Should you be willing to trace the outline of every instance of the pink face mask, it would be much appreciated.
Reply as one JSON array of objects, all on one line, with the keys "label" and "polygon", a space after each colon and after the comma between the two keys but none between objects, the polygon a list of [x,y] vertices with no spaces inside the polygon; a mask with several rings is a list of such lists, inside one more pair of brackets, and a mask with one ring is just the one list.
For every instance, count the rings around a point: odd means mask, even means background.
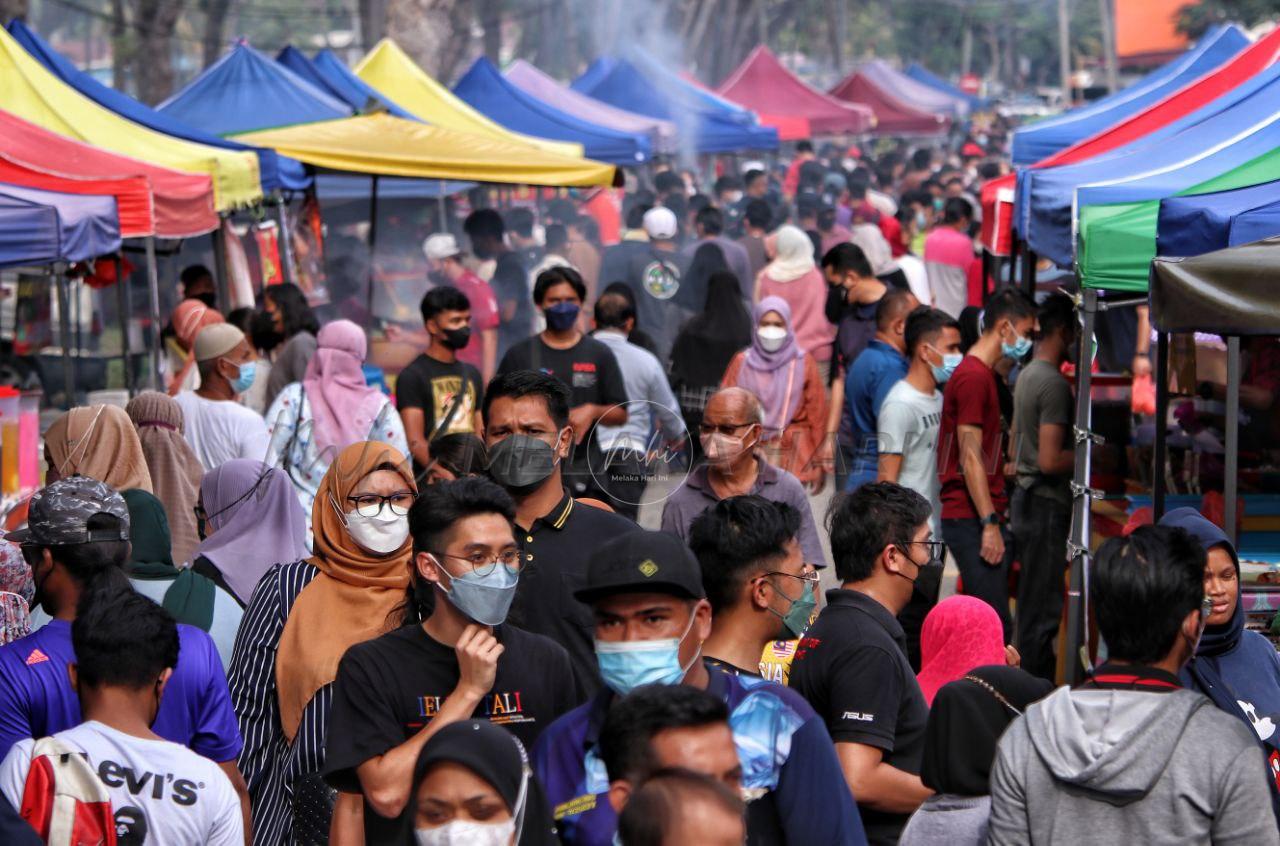
[{"label": "pink face mask", "polygon": [[701,438],[701,443],[708,460],[715,464],[726,464],[730,463],[742,454],[745,444],[745,436],[736,437],[717,432]]}]

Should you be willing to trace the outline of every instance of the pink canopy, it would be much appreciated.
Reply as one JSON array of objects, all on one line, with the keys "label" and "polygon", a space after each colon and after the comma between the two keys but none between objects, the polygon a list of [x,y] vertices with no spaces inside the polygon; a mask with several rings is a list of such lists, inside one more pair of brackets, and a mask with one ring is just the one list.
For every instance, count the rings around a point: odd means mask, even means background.
[{"label": "pink canopy", "polygon": [[859,134],[871,130],[875,123],[875,116],[871,109],[859,103],[838,100],[812,87],[789,71],[765,45],[759,45],[748,57],[716,90],[720,95],[760,114],[763,123],[766,115],[781,119],[800,118],[807,121],[812,134],[819,135],[844,133]]}]

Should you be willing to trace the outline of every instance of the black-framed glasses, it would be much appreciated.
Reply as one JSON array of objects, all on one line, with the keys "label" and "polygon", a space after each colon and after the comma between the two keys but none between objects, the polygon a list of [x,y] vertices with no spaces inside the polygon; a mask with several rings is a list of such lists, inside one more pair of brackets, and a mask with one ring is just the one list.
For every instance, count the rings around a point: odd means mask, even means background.
[{"label": "black-framed glasses", "polygon": [[763,574],[765,576],[782,576],[812,583],[816,585],[820,580],[820,576],[817,570],[805,564],[805,568],[800,575],[778,571],[769,571]]},{"label": "black-framed glasses", "polygon": [[900,542],[896,545],[900,546],[923,545],[928,548],[930,557],[929,560],[941,562],[945,559],[946,549],[946,545],[944,541],[930,540],[924,541],[908,541]]},{"label": "black-framed glasses", "polygon": [[370,518],[379,516],[385,508],[389,507],[393,515],[399,517],[406,516],[416,499],[416,494],[408,490],[400,490],[387,495],[371,494],[364,494],[348,496],[347,501],[355,505],[355,512],[363,517]]},{"label": "black-framed glasses", "polygon": [[740,424],[711,424],[704,421],[699,424],[699,431],[700,435],[722,434],[729,436],[733,436],[742,429],[755,425],[753,421]]},{"label": "black-framed glasses", "polygon": [[516,548],[506,549],[494,556],[478,551],[465,555],[458,555],[442,552],[433,552],[433,554],[441,557],[454,559],[467,562],[473,572],[481,576],[486,576],[493,572],[498,564],[508,568],[518,568],[520,563],[520,550]]}]

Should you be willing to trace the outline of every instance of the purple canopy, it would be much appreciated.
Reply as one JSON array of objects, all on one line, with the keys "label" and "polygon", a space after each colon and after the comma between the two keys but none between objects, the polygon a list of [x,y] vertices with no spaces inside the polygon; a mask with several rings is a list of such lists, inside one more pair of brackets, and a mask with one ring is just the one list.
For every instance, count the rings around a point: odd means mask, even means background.
[{"label": "purple canopy", "polygon": [[82,261],[116,252],[121,247],[121,241],[116,200],[113,196],[93,195],[78,195],[35,189],[0,182],[0,195],[53,208],[57,211],[58,247],[56,253],[51,259],[72,262]]},{"label": "purple canopy", "polygon": [[969,102],[930,87],[895,69],[883,60],[871,60],[864,63],[858,68],[858,72],[864,75],[882,90],[891,94],[916,110],[934,114],[962,117],[969,112]]},{"label": "purple canopy", "polygon": [[525,60],[516,60],[503,74],[510,83],[531,96],[581,120],[622,132],[649,135],[655,152],[669,153],[676,149],[676,127],[674,123],[621,109],[571,89],[560,83]]}]

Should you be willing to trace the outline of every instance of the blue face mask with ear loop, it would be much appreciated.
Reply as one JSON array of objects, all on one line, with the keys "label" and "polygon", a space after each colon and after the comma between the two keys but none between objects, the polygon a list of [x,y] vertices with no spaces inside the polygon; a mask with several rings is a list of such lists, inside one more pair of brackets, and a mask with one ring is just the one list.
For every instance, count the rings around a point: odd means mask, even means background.
[{"label": "blue face mask with ear loop", "polygon": [[697,655],[686,665],[681,664],[679,656],[680,646],[691,630],[697,613],[691,613],[689,623],[680,637],[651,640],[612,642],[595,641],[595,649],[599,668],[605,684],[621,697],[638,687],[646,684],[679,684],[698,657]]},{"label": "blue face mask with ear loop", "polygon": [[940,386],[947,382],[963,359],[963,354],[958,352],[954,353],[943,353],[930,345],[928,346],[942,357],[941,365],[930,364],[931,372],[936,383]]},{"label": "blue face mask with ear loop", "polygon": [[[1012,345],[1007,343],[1002,340],[1001,345],[1001,352],[1006,357],[1017,361],[1025,357],[1027,353],[1031,351],[1032,345],[1032,341],[1029,336],[1017,335],[1016,340]],[[1012,330],[1012,323],[1010,327]]]},{"label": "blue face mask with ear loop", "polygon": [[253,385],[256,375],[256,360],[250,361],[238,364],[238,374],[236,378],[230,382],[230,386],[236,394],[243,394]]}]

